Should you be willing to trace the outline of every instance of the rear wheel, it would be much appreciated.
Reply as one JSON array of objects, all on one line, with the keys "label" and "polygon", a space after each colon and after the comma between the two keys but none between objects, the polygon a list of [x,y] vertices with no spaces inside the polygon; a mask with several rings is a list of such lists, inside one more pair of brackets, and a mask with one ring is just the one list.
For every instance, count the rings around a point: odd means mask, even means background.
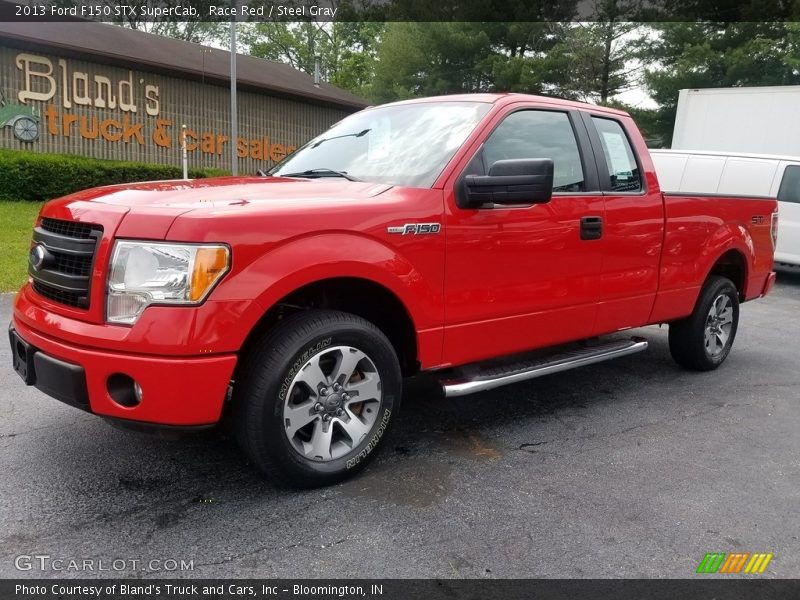
[{"label": "rear wheel", "polygon": [[386,432],[400,399],[402,382],[397,357],[389,340],[372,324],[354,315],[335,311],[314,310],[296,314],[281,322],[255,346],[242,370],[243,376],[235,392],[237,432],[240,445],[258,468],[269,476],[297,487],[312,487],[330,484],[355,474],[368,463]]},{"label": "rear wheel", "polygon": [[739,301],[738,292],[732,281],[725,277],[713,275],[709,277],[705,284],[692,314],[688,317],[670,324],[669,333],[669,346],[672,357],[680,365],[691,370],[706,371],[715,369],[724,362],[730,352],[737,332],[739,313]]}]

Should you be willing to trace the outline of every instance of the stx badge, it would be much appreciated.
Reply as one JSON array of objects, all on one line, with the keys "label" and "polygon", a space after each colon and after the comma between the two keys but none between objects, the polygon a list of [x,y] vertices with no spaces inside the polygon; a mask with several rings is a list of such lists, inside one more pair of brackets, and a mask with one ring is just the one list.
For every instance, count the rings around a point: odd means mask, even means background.
[{"label": "stx badge", "polygon": [[413,235],[436,234],[440,233],[441,227],[440,223],[409,223],[402,226],[389,226],[387,230],[389,234]]}]

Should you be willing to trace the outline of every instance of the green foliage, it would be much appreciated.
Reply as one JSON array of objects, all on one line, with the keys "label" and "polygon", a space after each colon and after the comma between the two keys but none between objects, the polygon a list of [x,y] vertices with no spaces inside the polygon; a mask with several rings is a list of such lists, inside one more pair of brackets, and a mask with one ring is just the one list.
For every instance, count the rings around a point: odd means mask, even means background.
[{"label": "green foliage", "polygon": [[639,24],[608,21],[578,23],[566,29],[562,41],[555,45],[547,58],[551,71],[550,78],[557,94],[563,97],[584,101],[605,103],[615,96],[634,87],[639,81],[639,70],[632,66],[637,54],[634,32],[639,28]]},{"label": "green foliage", "polygon": [[384,101],[426,95],[499,91],[537,93],[547,92],[553,71],[547,54],[562,38],[569,25],[554,23],[481,23],[467,22],[429,23],[397,22],[388,24],[378,49],[378,62],[375,68],[374,99]]},{"label": "green foliage", "polygon": [[309,74],[314,74],[316,56],[320,58],[321,73],[323,80],[343,88],[359,96],[370,97],[377,54],[377,46],[385,24],[378,22],[351,22],[339,21],[328,23],[306,22],[262,22],[241,31],[242,44],[249,47],[249,53],[254,56],[288,64]]},{"label": "green foliage", "polygon": [[379,59],[375,77],[375,97],[379,102],[418,96],[486,91],[489,86],[486,76],[487,62],[491,55],[489,36],[475,23],[429,23],[397,22],[388,24],[378,54]]},{"label": "green foliage", "polygon": [[[95,159],[76,156],[48,154],[0,149],[0,200],[21,200],[38,201],[47,200],[92,187],[122,183],[182,178],[181,168],[167,165],[158,165]],[[190,178],[200,178],[226,175],[223,169],[189,169]]]}]

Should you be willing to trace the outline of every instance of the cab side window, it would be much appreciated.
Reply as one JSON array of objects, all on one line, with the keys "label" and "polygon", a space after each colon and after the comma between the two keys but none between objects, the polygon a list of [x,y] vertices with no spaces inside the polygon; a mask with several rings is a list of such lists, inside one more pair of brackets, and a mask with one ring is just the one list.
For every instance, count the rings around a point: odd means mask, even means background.
[{"label": "cab side window", "polygon": [[619,122],[609,119],[597,117],[591,117],[600,138],[610,178],[612,192],[638,192],[642,190],[641,175],[632,149],[628,139],[622,127]]},{"label": "cab side window", "polygon": [[554,192],[576,192],[585,191],[586,185],[577,141],[569,119],[566,113],[540,110],[523,110],[511,114],[498,126],[484,144],[482,155],[484,169],[487,173],[492,164],[498,160],[511,159],[552,159],[554,163]]},{"label": "cab side window", "polygon": [[786,167],[778,194],[778,200],[784,202],[800,203],[800,166],[795,166],[791,165]]}]

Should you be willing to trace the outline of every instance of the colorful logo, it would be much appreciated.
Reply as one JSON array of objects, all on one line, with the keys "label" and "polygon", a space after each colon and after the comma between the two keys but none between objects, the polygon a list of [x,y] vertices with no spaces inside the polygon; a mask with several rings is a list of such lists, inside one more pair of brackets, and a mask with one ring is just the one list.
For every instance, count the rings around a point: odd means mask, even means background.
[{"label": "colorful logo", "polygon": [[703,574],[711,574],[715,573],[726,574],[736,574],[740,573],[751,574],[762,574],[774,556],[772,553],[748,553],[707,553],[697,568],[696,573]]}]

